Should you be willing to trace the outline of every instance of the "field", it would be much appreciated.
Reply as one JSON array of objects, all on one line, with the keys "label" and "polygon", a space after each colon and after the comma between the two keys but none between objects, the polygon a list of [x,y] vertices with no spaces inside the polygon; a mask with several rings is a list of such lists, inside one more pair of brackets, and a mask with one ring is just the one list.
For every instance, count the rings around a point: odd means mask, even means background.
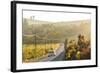
[{"label": "field", "polygon": [[38,59],[43,56],[48,54],[48,52],[50,49],[51,47],[54,51],[55,49],[56,51],[59,46],[59,44],[57,43],[51,43],[53,44],[49,43],[50,44],[35,44],[37,45],[33,44],[23,44],[23,50],[22,48],[23,56],[23,60],[22,58],[23,62],[26,62],[30,60],[31,59]]}]

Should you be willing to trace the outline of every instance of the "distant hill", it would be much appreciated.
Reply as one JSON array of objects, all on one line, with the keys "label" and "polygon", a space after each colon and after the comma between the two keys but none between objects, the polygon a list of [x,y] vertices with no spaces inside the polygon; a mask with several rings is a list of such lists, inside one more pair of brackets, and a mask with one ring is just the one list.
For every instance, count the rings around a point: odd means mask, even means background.
[{"label": "distant hill", "polygon": [[38,20],[26,19],[29,25],[30,25],[34,24],[32,25],[37,24],[41,24],[39,25],[44,24],[49,24],[53,22],[44,21]]},{"label": "distant hill", "polygon": [[27,19],[23,20],[23,35],[32,35],[37,34],[39,37],[49,39],[59,39],[59,41],[63,41],[67,38],[73,39],[71,38],[78,38],[76,37],[80,34],[84,34],[89,38],[90,38],[91,32],[91,21],[89,20],[84,20],[72,21],[68,21],[56,22],[52,22],[37,20],[36,20]]}]

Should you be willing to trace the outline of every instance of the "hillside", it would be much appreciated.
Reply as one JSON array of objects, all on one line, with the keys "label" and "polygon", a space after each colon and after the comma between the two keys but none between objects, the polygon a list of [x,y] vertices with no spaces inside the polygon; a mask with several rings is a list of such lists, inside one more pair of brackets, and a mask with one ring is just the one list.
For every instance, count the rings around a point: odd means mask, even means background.
[{"label": "hillside", "polygon": [[32,35],[31,39],[29,39],[34,41],[33,36],[33,35],[37,34],[35,35],[39,36],[34,38],[38,39],[44,39],[42,38],[46,39],[50,39],[55,40],[53,39],[58,39],[59,42],[63,41],[62,42],[67,38],[71,39],[76,38],[78,38],[76,37],[80,34],[85,34],[89,39],[90,37],[91,31],[90,33],[91,29],[91,27],[90,29],[91,25],[90,20],[84,20],[74,21],[66,22],[68,21],[64,22],[66,21],[58,22],[52,22],[37,20],[33,20],[35,21],[27,19],[25,21],[24,19],[23,26],[23,37],[25,42],[27,40],[24,38],[28,38],[25,36],[24,35],[30,36],[28,35]]}]

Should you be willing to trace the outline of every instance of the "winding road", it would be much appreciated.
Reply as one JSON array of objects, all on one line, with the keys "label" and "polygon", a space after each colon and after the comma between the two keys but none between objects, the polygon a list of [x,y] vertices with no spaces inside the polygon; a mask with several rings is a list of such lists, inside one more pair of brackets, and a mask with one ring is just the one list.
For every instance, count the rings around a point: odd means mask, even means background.
[{"label": "winding road", "polygon": [[[65,60],[65,56],[64,45],[65,44],[61,43],[59,48],[55,51],[56,55],[48,57],[48,55],[47,55],[42,58],[38,60],[35,60],[35,62],[39,62],[52,61],[60,61]],[[31,60],[31,62],[32,62],[32,61]]]},{"label": "winding road", "polygon": [[43,61],[43,62],[46,61],[60,61],[65,60],[65,53],[64,48],[64,44],[60,44],[60,46],[56,51],[56,55],[54,56],[48,57],[40,60],[40,62]]},{"label": "winding road", "polygon": [[65,56],[64,45],[65,44],[61,43],[58,49],[55,51],[56,55],[48,57],[48,55],[46,55],[40,59],[35,60],[31,60],[28,62],[40,62],[53,61],[60,61],[65,60]]}]

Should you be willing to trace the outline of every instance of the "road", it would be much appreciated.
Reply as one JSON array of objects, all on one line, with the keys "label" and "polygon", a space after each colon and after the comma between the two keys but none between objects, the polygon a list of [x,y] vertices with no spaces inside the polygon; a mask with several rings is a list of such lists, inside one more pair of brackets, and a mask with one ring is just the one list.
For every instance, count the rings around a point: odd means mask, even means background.
[{"label": "road", "polygon": [[60,47],[57,49],[56,54],[55,56],[48,57],[40,60],[40,62],[43,61],[41,62],[48,61],[60,61],[65,60],[65,53],[64,48],[64,44],[60,44]]},{"label": "road", "polygon": [[48,57],[48,56],[45,58],[39,60],[39,62],[52,61],[60,61],[65,60],[65,53],[64,48],[64,44],[60,44],[60,46],[56,51],[56,55],[54,56]]},{"label": "road", "polygon": [[40,62],[53,61],[60,61],[65,60],[65,53],[64,48],[64,44],[61,43],[59,48],[55,51],[56,55],[48,57],[48,55],[45,56],[40,59],[36,60],[31,60],[28,62]]}]

